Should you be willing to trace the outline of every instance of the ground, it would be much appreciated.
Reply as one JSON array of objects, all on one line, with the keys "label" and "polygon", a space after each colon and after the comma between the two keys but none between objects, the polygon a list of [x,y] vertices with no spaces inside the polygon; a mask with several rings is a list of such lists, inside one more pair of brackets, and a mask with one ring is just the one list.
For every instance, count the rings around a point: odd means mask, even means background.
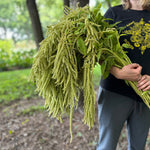
[{"label": "ground", "polygon": [[[69,120],[69,116],[64,116],[62,124],[57,120],[53,118],[48,117],[48,112],[44,111],[37,111],[23,114],[24,110],[33,106],[39,106],[44,105],[44,100],[41,98],[34,98],[36,99],[22,100],[17,100],[6,105],[1,105],[0,108],[0,150],[95,150],[98,139],[98,131],[97,110],[97,106],[95,106],[96,113],[95,114],[95,122],[93,127],[90,131],[87,126],[83,124],[82,120],[84,115],[82,109],[79,109],[74,112],[73,123],[73,140],[71,144],[70,141]],[[120,137],[118,145],[116,150],[127,150],[127,144],[125,127],[124,127]],[[147,142],[146,150],[150,150],[149,142]]]}]

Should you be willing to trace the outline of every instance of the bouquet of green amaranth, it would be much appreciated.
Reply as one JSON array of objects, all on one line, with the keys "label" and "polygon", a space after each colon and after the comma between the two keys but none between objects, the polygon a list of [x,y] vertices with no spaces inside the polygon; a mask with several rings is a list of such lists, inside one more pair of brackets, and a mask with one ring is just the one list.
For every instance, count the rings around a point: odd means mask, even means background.
[{"label": "bouquet of green amaranth", "polygon": [[[62,117],[64,113],[70,113],[70,125],[71,141],[72,139],[72,125],[73,109],[78,107],[78,102],[81,90],[83,90],[84,100],[84,117],[83,121],[91,128],[93,125],[95,113],[95,95],[93,85],[93,70],[96,63],[102,61],[101,69],[103,77],[105,78],[109,75],[109,71],[112,66],[116,66],[121,68],[125,65],[132,63],[122,48],[127,46],[126,44],[120,45],[119,40],[119,35],[117,31],[113,26],[108,24],[105,18],[101,14],[100,10],[100,6],[91,10],[87,6],[83,8],[78,8],[75,10],[71,10],[68,8],[65,9],[67,15],[65,15],[56,25],[48,26],[47,33],[47,37],[41,42],[39,50],[34,60],[33,65],[31,71],[31,80],[36,83],[37,88],[36,91],[38,91],[40,96],[41,94],[45,100],[45,106],[48,110],[50,115],[62,121]],[[142,91],[137,90],[136,86],[136,82],[127,81],[133,88],[142,98],[146,105],[149,107],[150,97],[147,93],[143,94]]]}]

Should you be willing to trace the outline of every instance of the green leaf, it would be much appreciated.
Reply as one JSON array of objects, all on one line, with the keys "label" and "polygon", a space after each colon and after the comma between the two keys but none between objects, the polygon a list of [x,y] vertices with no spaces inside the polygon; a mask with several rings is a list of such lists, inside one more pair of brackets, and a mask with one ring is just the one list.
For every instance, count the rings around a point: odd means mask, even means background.
[{"label": "green leaf", "polygon": [[100,49],[97,54],[97,60],[99,60],[101,56],[102,52]]},{"label": "green leaf", "polygon": [[149,91],[144,91],[142,94],[142,95],[149,94]]},{"label": "green leaf", "polygon": [[127,85],[130,86],[128,80],[124,80]]},{"label": "green leaf", "polygon": [[94,16],[95,15],[99,13],[97,12],[99,12],[102,5],[101,2],[98,6],[93,9]]},{"label": "green leaf", "polygon": [[125,43],[124,44],[123,42],[122,47],[126,48],[130,48],[129,44]]},{"label": "green leaf", "polygon": [[111,34],[106,37],[109,39],[113,38],[113,36],[115,35]]},{"label": "green leaf", "polygon": [[107,57],[103,62],[101,66],[101,68],[103,79],[106,79],[109,75],[111,67],[115,64],[115,58],[112,56],[107,56]]},{"label": "green leaf", "polygon": [[27,119],[21,123],[23,125],[29,122],[29,119]]},{"label": "green leaf", "polygon": [[85,57],[86,53],[87,48],[86,48],[84,40],[81,38],[80,37],[77,41],[77,46],[79,49],[80,53],[84,55]]},{"label": "green leaf", "polygon": [[12,130],[9,130],[9,131],[10,136],[13,132]]},{"label": "green leaf", "polygon": [[101,66],[101,69],[102,75],[105,73],[106,69],[107,61],[104,61]]}]

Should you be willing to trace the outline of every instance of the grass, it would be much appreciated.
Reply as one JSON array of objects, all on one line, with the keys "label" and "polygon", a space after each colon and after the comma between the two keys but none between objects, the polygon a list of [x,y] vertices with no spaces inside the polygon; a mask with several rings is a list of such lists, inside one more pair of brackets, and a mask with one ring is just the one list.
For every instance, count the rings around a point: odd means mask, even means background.
[{"label": "grass", "polygon": [[25,70],[10,71],[4,72],[0,72],[0,103],[4,103],[7,104],[11,101],[20,99],[24,99],[31,98],[36,96],[36,93],[34,92],[35,88],[35,84],[34,86],[31,82],[28,82],[28,78],[30,73],[30,69],[23,69]]},{"label": "grass", "polygon": [[34,112],[41,112],[45,110],[46,110],[44,106],[38,105],[36,106],[32,106],[26,109],[21,110],[19,113],[17,113],[18,116],[23,115],[33,115]]},{"label": "grass", "polygon": [[[29,76],[30,72],[30,69],[22,69],[24,70],[8,71],[4,72],[0,72],[0,104],[7,104],[12,101],[22,99],[27,99],[32,98],[38,95],[35,92],[35,88],[36,88],[34,84],[28,81]],[[98,65],[96,65],[95,69],[94,67],[94,72],[93,83],[96,88],[99,86],[100,76],[100,66]]]}]

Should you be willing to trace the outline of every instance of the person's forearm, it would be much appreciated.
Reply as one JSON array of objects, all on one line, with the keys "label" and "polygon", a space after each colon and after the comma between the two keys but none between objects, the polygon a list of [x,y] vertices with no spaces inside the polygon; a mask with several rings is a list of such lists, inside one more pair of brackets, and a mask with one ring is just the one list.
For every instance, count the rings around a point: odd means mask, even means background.
[{"label": "person's forearm", "polygon": [[112,66],[110,70],[110,73],[118,79],[121,79],[121,69],[114,66]]},{"label": "person's forearm", "polygon": [[141,76],[141,72],[142,68],[139,64],[133,63],[134,64],[130,64],[125,66],[121,69],[114,66],[110,69],[110,73],[118,79],[133,81],[138,81]]}]

